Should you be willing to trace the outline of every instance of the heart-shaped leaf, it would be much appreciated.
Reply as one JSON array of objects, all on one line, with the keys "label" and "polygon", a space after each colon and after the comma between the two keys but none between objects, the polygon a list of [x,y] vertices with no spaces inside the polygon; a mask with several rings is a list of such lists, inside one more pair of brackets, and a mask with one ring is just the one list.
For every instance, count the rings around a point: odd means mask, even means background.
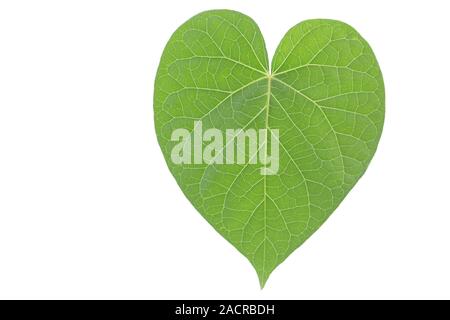
[{"label": "heart-shaped leaf", "polygon": [[252,263],[263,286],[273,270],[322,225],[364,173],[376,149],[382,130],[384,118],[384,87],[380,69],[369,45],[353,28],[342,22],[330,20],[311,20],[300,23],[288,31],[277,48],[270,69],[264,40],[258,27],[254,21],[241,13],[225,10],[202,12],[193,17],[175,31],[164,50],[155,81],[154,104],[157,137],[168,166],[185,195],[208,222]]}]

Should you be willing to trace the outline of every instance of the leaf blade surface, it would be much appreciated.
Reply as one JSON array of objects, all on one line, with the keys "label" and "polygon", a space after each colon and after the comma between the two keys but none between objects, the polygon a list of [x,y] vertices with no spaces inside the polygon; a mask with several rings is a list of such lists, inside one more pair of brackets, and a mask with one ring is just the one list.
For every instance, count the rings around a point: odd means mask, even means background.
[{"label": "leaf blade surface", "polygon": [[[155,124],[158,140],[169,168],[186,196],[208,222],[252,263],[263,287],[272,271],[322,225],[364,173],[375,151],[381,134],[384,118],[384,87],[380,70],[370,46],[353,28],[339,21],[327,20],[307,20],[289,30],[276,50],[270,71],[263,37],[255,21],[240,13],[226,10],[215,10],[202,13],[190,19],[173,34],[163,53],[155,82],[154,104],[155,112]],[[250,163],[251,154],[246,154],[247,162],[242,164],[191,164],[175,165],[170,157],[175,142],[171,140],[171,133],[178,128],[186,128],[193,136],[197,120],[202,120],[202,129],[217,128],[224,132],[228,129],[245,130],[250,129],[279,129],[279,172],[274,175],[260,175],[261,165]],[[221,152],[227,152],[225,144]]]}]

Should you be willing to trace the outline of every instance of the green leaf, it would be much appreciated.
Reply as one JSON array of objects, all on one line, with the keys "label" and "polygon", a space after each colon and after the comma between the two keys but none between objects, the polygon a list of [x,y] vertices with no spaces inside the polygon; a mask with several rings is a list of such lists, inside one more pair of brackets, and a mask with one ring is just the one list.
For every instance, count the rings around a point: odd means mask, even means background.
[{"label": "green leaf", "polygon": [[[380,69],[369,45],[353,28],[342,22],[331,20],[307,20],[295,26],[284,36],[275,53],[270,70],[264,39],[256,23],[250,18],[240,13],[226,10],[215,10],[198,14],[179,27],[172,36],[163,52],[155,82],[154,103],[156,134],[168,166],[185,195],[208,222],[249,260],[256,270],[262,288],[272,271],[321,226],[364,173],[376,149],[382,130],[384,118],[384,87]],[[250,129],[279,129],[279,138],[271,142],[268,134],[262,148],[268,151],[275,142],[279,145],[279,167],[276,174],[261,174],[262,164],[249,161],[256,153],[245,150],[247,162],[241,164],[193,163],[174,164],[170,155],[179,141],[172,141],[174,129],[186,128],[191,141],[184,141],[182,147],[194,140],[199,120],[203,131],[214,127],[224,132],[228,129],[245,130]],[[200,140],[200,148],[207,146],[208,142]],[[223,144],[220,152],[224,155],[227,146]]]}]

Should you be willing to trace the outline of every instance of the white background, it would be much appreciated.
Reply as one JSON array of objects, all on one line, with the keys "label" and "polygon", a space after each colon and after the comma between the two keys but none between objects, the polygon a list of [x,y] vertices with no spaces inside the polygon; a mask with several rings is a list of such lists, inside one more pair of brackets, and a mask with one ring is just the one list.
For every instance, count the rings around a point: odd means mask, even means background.
[{"label": "white background", "polygon": [[[144,1],[0,1],[0,298],[209,298],[290,299],[313,298],[450,298],[450,180],[449,123],[450,119],[449,10],[447,1],[302,1],[182,0]],[[260,290],[256,274],[247,260],[209,226],[185,198],[166,167],[154,133],[152,104],[153,82],[161,53],[172,32],[184,21],[201,11],[216,8],[234,9],[250,15],[259,25],[265,37],[270,57],[285,31],[300,21],[312,18],[331,18],[345,21],[357,29],[371,44],[383,71],[386,88],[386,123],[377,153],[365,175],[323,227],[274,271],[264,290]]]}]

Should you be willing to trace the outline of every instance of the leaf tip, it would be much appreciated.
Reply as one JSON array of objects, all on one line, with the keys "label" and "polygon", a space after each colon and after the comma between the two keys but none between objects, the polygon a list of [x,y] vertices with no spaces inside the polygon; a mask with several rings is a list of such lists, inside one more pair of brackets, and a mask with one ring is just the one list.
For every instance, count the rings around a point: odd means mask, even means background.
[{"label": "leaf tip", "polygon": [[258,277],[259,279],[260,289],[263,290],[269,277],[269,275],[265,273],[259,272],[257,270]]}]

